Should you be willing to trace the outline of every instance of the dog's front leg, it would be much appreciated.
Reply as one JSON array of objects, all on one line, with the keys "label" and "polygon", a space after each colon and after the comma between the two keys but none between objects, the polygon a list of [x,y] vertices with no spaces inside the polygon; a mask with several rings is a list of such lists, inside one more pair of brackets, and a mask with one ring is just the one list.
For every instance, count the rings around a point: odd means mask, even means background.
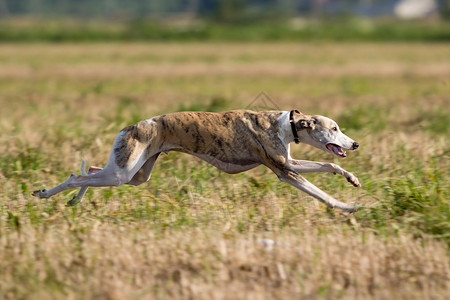
[{"label": "dog's front leg", "polygon": [[352,174],[336,164],[332,163],[317,162],[313,161],[301,160],[289,159],[289,163],[293,169],[297,172],[301,173],[324,172],[329,173],[338,174],[346,178],[348,182],[356,187],[360,187],[361,185],[357,177]]},{"label": "dog's front leg", "polygon": [[351,212],[355,211],[359,208],[339,201],[330,196],[304,178],[300,175],[293,171],[289,171],[285,173],[278,174],[279,179],[292,185],[305,192],[331,207],[335,208],[334,207],[342,209]]}]

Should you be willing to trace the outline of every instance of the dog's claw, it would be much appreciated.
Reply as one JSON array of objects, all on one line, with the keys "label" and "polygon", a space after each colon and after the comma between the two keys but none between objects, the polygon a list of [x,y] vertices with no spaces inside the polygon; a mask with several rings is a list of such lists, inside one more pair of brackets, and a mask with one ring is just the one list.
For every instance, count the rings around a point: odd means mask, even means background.
[{"label": "dog's claw", "polygon": [[362,206],[360,205],[355,205],[357,206],[353,206],[350,208],[345,210],[351,213],[357,212],[358,210],[362,208]]},{"label": "dog's claw", "polygon": [[351,181],[350,179],[350,183],[351,183],[356,187],[361,187],[361,185],[359,181],[355,176],[354,179],[353,177]]},{"label": "dog's claw", "polygon": [[66,204],[66,207],[71,207],[77,205],[80,201],[79,197],[75,196],[73,198],[69,200]]},{"label": "dog's claw", "polygon": [[41,189],[43,190],[36,190],[32,192],[32,196],[38,197],[41,198],[48,198],[47,193],[46,194],[47,190],[45,189]]},{"label": "dog's claw", "polygon": [[357,187],[361,187],[361,185],[357,177],[350,173],[349,173],[345,174],[345,176],[346,180],[354,186]]},{"label": "dog's claw", "polygon": [[364,206],[358,205],[350,205],[342,203],[338,205],[329,204],[328,206],[331,208],[338,208],[350,213],[353,213],[357,211],[363,207]]}]

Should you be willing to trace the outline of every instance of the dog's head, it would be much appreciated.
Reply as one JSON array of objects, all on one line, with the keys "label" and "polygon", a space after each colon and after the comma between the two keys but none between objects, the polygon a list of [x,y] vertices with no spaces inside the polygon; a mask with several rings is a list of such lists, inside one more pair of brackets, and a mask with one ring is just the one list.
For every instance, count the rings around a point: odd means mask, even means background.
[{"label": "dog's head", "polygon": [[346,157],[346,152],[342,149],[349,150],[354,150],[358,148],[359,144],[341,132],[336,122],[324,116],[308,116],[304,115],[295,122],[296,128],[301,142],[311,145],[326,152],[330,152],[340,157]]}]

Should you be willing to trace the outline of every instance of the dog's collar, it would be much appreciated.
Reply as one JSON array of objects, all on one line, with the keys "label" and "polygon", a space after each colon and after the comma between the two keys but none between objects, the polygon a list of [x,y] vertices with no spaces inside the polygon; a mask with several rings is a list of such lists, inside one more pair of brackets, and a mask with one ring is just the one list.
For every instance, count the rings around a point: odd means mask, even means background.
[{"label": "dog's collar", "polygon": [[294,114],[294,112],[299,113],[299,111],[297,110],[292,110],[290,111],[289,120],[291,127],[294,138],[294,140],[296,144],[300,143],[299,137],[297,133],[296,127],[293,116]]}]

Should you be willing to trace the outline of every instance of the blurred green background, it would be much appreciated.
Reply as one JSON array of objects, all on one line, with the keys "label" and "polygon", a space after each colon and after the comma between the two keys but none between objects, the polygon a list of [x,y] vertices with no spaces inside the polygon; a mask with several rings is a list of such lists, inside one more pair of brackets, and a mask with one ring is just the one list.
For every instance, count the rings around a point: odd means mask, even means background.
[{"label": "blurred green background", "polygon": [[132,40],[136,41],[149,40],[239,41],[306,40],[367,41],[450,41],[450,1],[446,0],[243,0],[133,0],[126,1],[110,0],[87,1],[83,0],[0,0],[0,41],[113,41]]}]

